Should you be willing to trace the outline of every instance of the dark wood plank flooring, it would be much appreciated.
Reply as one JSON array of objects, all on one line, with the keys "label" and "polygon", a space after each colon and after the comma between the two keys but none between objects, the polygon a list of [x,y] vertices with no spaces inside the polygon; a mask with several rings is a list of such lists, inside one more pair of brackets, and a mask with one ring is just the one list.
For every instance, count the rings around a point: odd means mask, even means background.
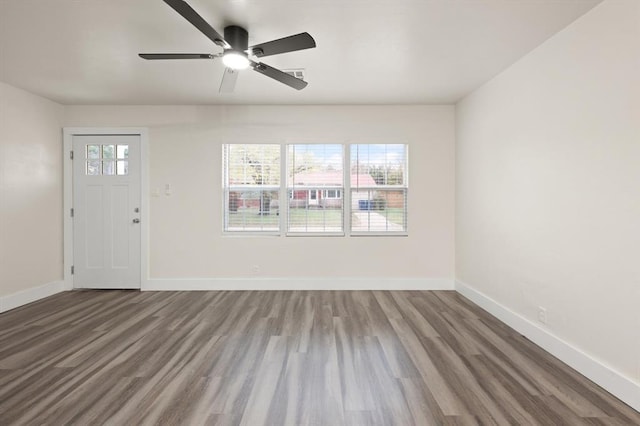
[{"label": "dark wood plank flooring", "polygon": [[161,424],[170,425],[479,425],[609,425],[640,424],[638,413],[456,293],[444,291],[428,292],[378,291],[166,292],[78,291],[64,293],[0,315],[0,425],[94,425],[98,424],[129,425]]}]

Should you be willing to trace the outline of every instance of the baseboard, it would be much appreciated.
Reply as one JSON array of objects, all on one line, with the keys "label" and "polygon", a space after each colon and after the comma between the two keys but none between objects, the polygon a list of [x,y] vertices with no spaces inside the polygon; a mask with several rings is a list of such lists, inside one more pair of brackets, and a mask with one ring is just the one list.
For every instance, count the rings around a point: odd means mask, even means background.
[{"label": "baseboard", "polygon": [[447,278],[303,278],[241,278],[175,279],[150,279],[142,284],[142,291],[205,291],[228,290],[454,290],[454,280]]},{"label": "baseboard", "polygon": [[636,410],[640,411],[640,384],[614,370],[540,326],[494,300],[465,283],[455,280],[455,290],[470,300],[556,357],[582,374]]},{"label": "baseboard", "polygon": [[50,296],[66,290],[66,287],[63,281],[54,281],[40,286],[27,289],[19,292],[4,296],[0,296],[0,313],[5,312]]}]

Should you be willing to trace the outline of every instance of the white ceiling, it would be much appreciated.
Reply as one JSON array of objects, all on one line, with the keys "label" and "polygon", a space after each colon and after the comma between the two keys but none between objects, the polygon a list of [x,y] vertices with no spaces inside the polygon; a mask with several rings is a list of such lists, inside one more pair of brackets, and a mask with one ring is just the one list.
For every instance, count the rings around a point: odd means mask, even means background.
[{"label": "white ceiling", "polygon": [[198,0],[186,1],[221,34],[225,25],[238,24],[249,30],[250,45],[305,31],[315,38],[318,48],[264,58],[265,63],[281,69],[305,68],[308,88],[297,91],[250,70],[242,71],[233,94],[217,93],[224,67],[219,60],[145,61],[136,56],[139,52],[218,53],[220,49],[161,0],[0,0],[0,80],[64,104],[372,104],[453,103],[491,78],[596,5],[602,0]]}]

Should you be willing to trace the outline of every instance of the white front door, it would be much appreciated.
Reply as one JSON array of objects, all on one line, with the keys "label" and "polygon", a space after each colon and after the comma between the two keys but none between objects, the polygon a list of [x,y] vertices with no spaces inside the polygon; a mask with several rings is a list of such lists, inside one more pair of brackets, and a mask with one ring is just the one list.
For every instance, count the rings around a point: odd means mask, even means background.
[{"label": "white front door", "polygon": [[73,254],[74,272],[73,279],[75,288],[127,289],[140,288],[141,276],[141,242],[140,219],[141,181],[140,135],[73,135]]},{"label": "white front door", "polygon": [[309,197],[308,204],[311,205],[318,205],[318,195],[319,191],[317,190],[309,190]]}]

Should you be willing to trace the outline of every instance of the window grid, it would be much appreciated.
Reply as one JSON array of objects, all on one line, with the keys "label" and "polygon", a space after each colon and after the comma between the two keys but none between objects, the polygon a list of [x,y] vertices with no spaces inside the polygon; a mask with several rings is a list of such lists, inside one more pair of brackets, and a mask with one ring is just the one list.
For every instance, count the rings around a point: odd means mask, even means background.
[{"label": "window grid", "polygon": [[405,234],[407,230],[407,146],[399,144],[355,144],[350,146],[351,178],[351,233],[355,235],[364,234]]},{"label": "window grid", "polygon": [[287,187],[289,201],[287,207],[287,234],[292,235],[301,233],[306,234],[344,234],[344,205],[342,199],[323,197],[327,190],[344,191],[344,146],[340,144],[289,144],[287,148]]},{"label": "window grid", "polygon": [[86,145],[85,152],[85,174],[92,176],[99,176],[128,175],[128,145],[112,145],[108,144],[100,145],[92,145]]},{"label": "window grid", "polygon": [[[407,235],[407,208],[408,190],[407,177],[408,147],[400,144],[354,144],[350,145],[332,144],[229,144],[223,146],[223,161],[224,231],[234,233],[267,233],[279,235]],[[346,173],[347,163],[350,174]]]},{"label": "window grid", "polygon": [[223,170],[224,196],[224,232],[231,232],[278,233],[280,229],[279,210],[280,186],[281,149],[279,144],[229,144],[224,146],[223,158],[224,164]]}]

